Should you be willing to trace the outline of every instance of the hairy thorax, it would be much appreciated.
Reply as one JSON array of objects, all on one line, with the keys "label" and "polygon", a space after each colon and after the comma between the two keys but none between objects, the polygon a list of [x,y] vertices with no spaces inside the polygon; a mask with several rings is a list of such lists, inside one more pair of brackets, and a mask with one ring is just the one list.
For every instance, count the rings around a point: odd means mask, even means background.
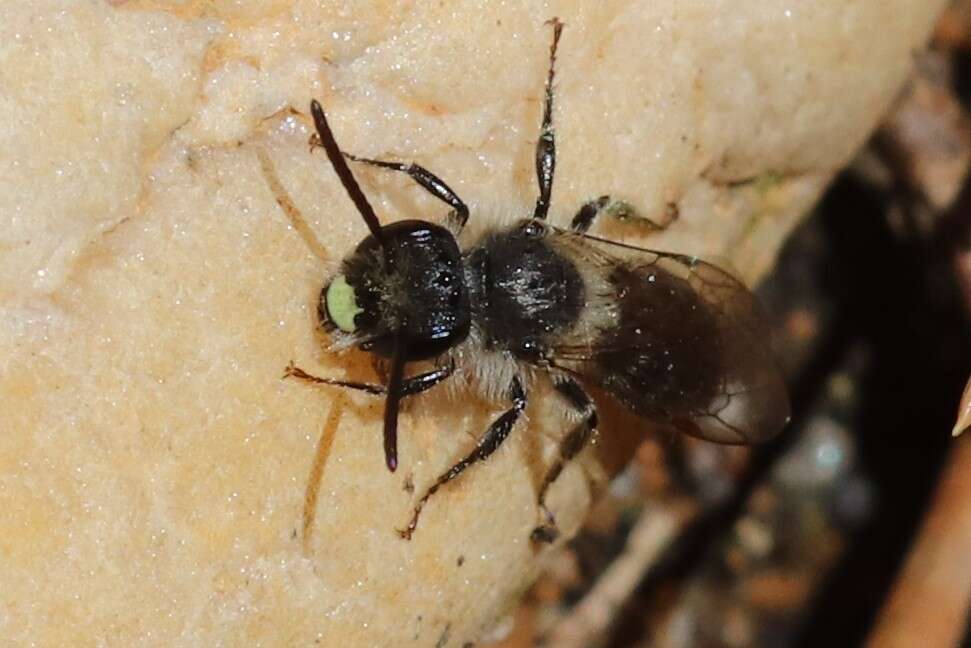
[{"label": "hairy thorax", "polygon": [[466,275],[474,321],[478,324],[480,341],[486,351],[506,352],[517,359],[536,365],[544,365],[556,338],[572,327],[581,314],[586,302],[586,290],[579,272],[571,260],[557,252],[547,237],[547,227],[536,221],[528,220],[509,230],[489,234],[467,253]]}]

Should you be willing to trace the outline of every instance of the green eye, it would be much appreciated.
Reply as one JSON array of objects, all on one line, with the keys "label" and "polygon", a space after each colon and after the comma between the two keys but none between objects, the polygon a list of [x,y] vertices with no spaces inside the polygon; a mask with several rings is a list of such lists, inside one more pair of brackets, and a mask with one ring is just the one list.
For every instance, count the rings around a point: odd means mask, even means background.
[{"label": "green eye", "polygon": [[344,275],[338,275],[331,283],[327,290],[326,299],[326,306],[328,315],[335,325],[345,332],[352,333],[356,330],[354,319],[357,314],[364,311],[358,306],[354,290],[347,282]]}]

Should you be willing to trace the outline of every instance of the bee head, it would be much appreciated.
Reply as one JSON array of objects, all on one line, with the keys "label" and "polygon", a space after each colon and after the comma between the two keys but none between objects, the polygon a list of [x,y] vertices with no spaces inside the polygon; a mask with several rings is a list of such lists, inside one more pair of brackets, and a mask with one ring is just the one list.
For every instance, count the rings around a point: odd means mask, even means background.
[{"label": "bee head", "polygon": [[367,236],[344,261],[340,273],[325,286],[320,295],[319,314],[324,325],[352,336],[359,348],[390,358],[397,344],[403,345],[406,362],[432,358],[462,342],[469,333],[471,317],[468,293],[463,272],[461,253],[452,234],[443,227],[426,221],[406,220],[381,227],[380,240],[373,235]]}]

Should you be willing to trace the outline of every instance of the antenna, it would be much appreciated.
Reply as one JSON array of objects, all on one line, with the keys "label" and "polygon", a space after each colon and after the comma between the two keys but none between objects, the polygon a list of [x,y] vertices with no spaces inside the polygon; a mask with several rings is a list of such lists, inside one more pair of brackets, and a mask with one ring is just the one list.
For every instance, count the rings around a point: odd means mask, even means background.
[{"label": "antenna", "polygon": [[[361,189],[349,167],[341,150],[336,141],[327,121],[322,106],[315,98],[311,103],[311,111],[320,142],[343,186],[374,237],[382,247],[388,268],[393,266],[392,250],[386,244],[386,240],[375,212]],[[387,468],[394,473],[397,467],[397,440],[398,414],[400,405],[404,366],[407,361],[403,336],[399,330],[396,336],[390,378],[387,390],[384,421],[384,445]]]},{"label": "antenna", "polygon": [[346,162],[329,126],[320,103],[314,99],[311,103],[311,111],[320,141],[333,167],[341,182],[375,239],[384,247],[385,239],[381,230],[381,226],[373,209],[360,187]]}]

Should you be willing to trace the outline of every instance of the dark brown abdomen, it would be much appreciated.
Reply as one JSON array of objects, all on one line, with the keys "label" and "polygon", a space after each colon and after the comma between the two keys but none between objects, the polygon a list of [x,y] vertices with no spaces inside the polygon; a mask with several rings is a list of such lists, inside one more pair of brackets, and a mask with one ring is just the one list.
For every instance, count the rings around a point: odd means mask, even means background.
[{"label": "dark brown abdomen", "polygon": [[686,279],[679,278],[652,264],[642,267],[622,265],[615,268],[608,277],[619,296],[619,326],[603,334],[600,351],[595,355],[590,372],[600,385],[638,414],[648,418],[672,421],[707,409],[724,389],[722,377],[726,374],[718,319],[711,304],[704,301]]}]

